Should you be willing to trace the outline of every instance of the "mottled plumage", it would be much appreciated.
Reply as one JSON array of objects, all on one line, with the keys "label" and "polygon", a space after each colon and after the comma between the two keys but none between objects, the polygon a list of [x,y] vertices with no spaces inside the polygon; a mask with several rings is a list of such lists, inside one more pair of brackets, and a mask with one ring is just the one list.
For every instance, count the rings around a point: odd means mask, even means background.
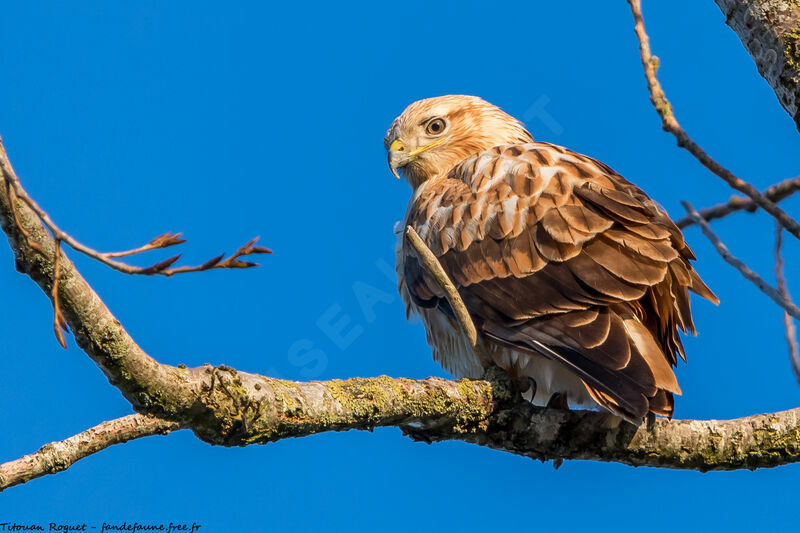
[{"label": "mottled plumage", "polygon": [[488,364],[495,363],[516,378],[532,378],[536,384],[534,403],[543,404],[558,392],[574,406],[602,406],[632,421],[640,421],[649,412],[672,416],[674,395],[681,392],[672,369],[679,355],[685,359],[679,331],[694,333],[688,291],[718,301],[689,264],[695,258],[675,224],[643,191],[600,162],[552,144],[536,142],[518,121],[478,97],[448,96],[414,102],[393,123],[385,140],[393,172],[399,167],[414,189],[404,223],[412,226],[437,257],[456,286],[488,348],[491,361],[478,361],[454,319],[443,293],[405,243],[398,245],[397,266],[401,292],[410,310],[422,316],[436,360],[457,377],[480,377]]}]

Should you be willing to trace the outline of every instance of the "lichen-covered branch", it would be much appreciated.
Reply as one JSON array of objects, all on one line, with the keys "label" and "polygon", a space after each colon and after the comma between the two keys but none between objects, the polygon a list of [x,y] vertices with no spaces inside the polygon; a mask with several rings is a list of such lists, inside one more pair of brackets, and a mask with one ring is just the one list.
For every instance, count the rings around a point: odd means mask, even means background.
[{"label": "lichen-covered branch", "polygon": [[[256,376],[245,377],[227,368],[219,378],[226,383],[206,399],[212,401],[227,394],[242,399],[241,392],[258,383],[261,396],[232,414],[233,425],[225,428],[229,440],[225,444],[247,445],[324,432],[353,429],[368,430],[382,426],[399,426],[415,439],[429,442],[459,440],[544,461],[568,459],[612,461],[635,466],[661,467],[704,471],[771,467],[800,461],[800,409],[724,421],[658,420],[651,426],[634,426],[609,413],[542,408],[516,401],[502,381],[452,381],[436,378],[417,380],[387,378],[357,378],[341,381],[297,383]],[[48,444],[34,454],[0,465],[0,490],[65,469],[78,460],[114,444],[150,435],[165,434],[181,427],[176,422],[140,415],[130,415],[98,426],[64,441]]]},{"label": "lichen-covered branch", "polygon": [[39,477],[64,471],[79,460],[113,445],[122,443],[138,438],[155,435],[164,435],[181,428],[178,423],[144,415],[135,414],[105,422],[64,440],[50,443],[42,447],[36,452],[8,462],[0,464],[0,492],[10,487],[28,482]]},{"label": "lichen-covered branch", "polygon": [[[461,424],[466,412],[479,410],[484,421],[490,410],[491,394],[475,395],[490,386],[485,382],[446,383],[426,396],[419,396],[419,390],[430,386],[428,381],[400,383],[400,390],[408,392],[402,403],[378,409],[381,392],[390,382],[349,380],[345,382],[330,382],[321,387],[317,384],[303,384],[302,405],[294,403],[299,385],[242,372],[223,366],[177,367],[160,364],[138,346],[61,250],[59,256],[58,294],[61,314],[73,333],[77,342],[138,412],[176,421],[191,429],[201,438],[214,444],[239,445],[320,431],[415,421],[448,420],[455,427]],[[27,203],[18,198],[4,166],[0,171],[0,222],[15,255],[17,269],[31,277],[52,300],[55,265],[56,242]],[[441,403],[432,402],[438,391],[445,395]],[[350,401],[350,408],[342,407],[339,399]],[[298,409],[311,419],[293,415]],[[395,390],[393,401],[400,398]],[[480,400],[467,401],[470,396]],[[421,406],[416,400],[425,400]]]},{"label": "lichen-covered branch", "polygon": [[[645,465],[704,470],[770,466],[800,461],[800,423],[797,410],[724,422],[705,421],[658,421],[652,429],[644,425],[637,428],[610,414],[537,408],[522,400],[502,375],[491,375],[485,380],[408,379],[383,377],[296,383],[243,372],[225,366],[175,367],[158,363],[137,345],[81,275],[27,203],[17,198],[5,172],[0,171],[0,222],[15,255],[17,269],[31,277],[51,298],[57,250],[59,259],[59,309],[79,344],[140,414],[154,416],[193,431],[200,439],[216,445],[239,446],[332,431],[399,426],[415,439],[428,441],[457,439],[540,459],[591,459]],[[77,459],[98,450],[79,441]],[[30,479],[36,467],[32,466],[17,479]]]},{"label": "lichen-covered branch", "polygon": [[656,420],[650,429],[644,424],[638,428],[611,414],[588,411],[563,411],[537,407],[522,402],[511,409],[495,412],[484,429],[456,436],[430,431],[427,436],[433,441],[457,439],[541,460],[565,458],[618,462],[634,466],[645,466],[708,471],[713,470],[754,469],[780,465],[800,460],[800,408],[787,411],[731,420]]},{"label": "lichen-covered branch", "polygon": [[758,71],[773,89],[781,104],[793,119],[800,133],[800,3],[796,0],[714,0],[726,18],[726,22],[740,38],[743,44],[755,61]]},{"label": "lichen-covered branch", "polygon": [[[190,406],[193,400],[175,393],[174,387],[165,387],[164,384],[176,379],[182,379],[182,374],[176,369],[160,365],[138,346],[79,273],[64,252],[59,250],[59,311],[72,331],[78,344],[95,362],[110,380],[137,409],[147,412],[159,411],[152,399],[159,398],[157,404]],[[3,173],[0,183],[0,223],[14,251],[17,270],[30,276],[52,300],[56,243],[25,203],[15,198]]]}]

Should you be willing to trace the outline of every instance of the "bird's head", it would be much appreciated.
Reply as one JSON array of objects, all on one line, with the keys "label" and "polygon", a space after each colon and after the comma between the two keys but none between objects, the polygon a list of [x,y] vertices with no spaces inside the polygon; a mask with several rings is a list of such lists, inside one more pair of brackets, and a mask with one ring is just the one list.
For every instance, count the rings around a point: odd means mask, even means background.
[{"label": "bird's head", "polygon": [[387,132],[384,143],[388,153],[388,163],[393,174],[399,179],[398,169],[402,169],[403,175],[414,189],[428,179],[445,174],[457,164],[470,156],[499,145],[532,142],[533,138],[520,122],[497,107],[478,97],[461,95],[449,95],[420,100],[411,104],[395,119]]}]

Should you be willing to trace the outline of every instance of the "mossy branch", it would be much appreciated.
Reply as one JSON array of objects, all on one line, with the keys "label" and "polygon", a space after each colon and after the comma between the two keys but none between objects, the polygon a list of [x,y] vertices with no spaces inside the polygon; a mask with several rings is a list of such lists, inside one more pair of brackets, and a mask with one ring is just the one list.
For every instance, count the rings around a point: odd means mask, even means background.
[{"label": "mossy branch", "polygon": [[64,440],[47,444],[33,453],[0,465],[0,492],[6,489],[49,474],[54,474],[65,470],[79,460],[113,445],[152,435],[164,435],[181,428],[176,422],[138,414],[134,414],[117,419],[105,422]]},{"label": "mossy branch", "polygon": [[[227,446],[241,446],[330,431],[367,430],[381,426],[398,426],[418,441],[460,440],[541,460],[556,459],[589,459],[642,465],[703,470],[768,467],[800,461],[800,409],[727,421],[657,421],[653,427],[635,427],[608,413],[537,408],[524,401],[508,385],[505,376],[492,374],[483,380],[408,379],[383,377],[315,382],[291,382],[243,372],[225,366],[177,367],[161,364],[142,350],[76,269],[63,250],[59,250],[59,277],[58,292],[61,311],[78,344],[141,415],[149,415],[150,424],[143,430],[130,429],[99,439],[71,438],[77,449],[31,461],[24,458],[0,466],[0,488],[64,468],[73,462],[117,442],[182,427],[190,429],[205,442]],[[52,298],[57,244],[28,204],[18,199],[5,171],[0,173],[0,222],[15,255],[17,269],[32,278]],[[53,445],[46,449],[47,453],[65,448]],[[7,476],[13,462],[16,475]]]},{"label": "mossy branch", "polygon": [[[452,381],[436,378],[417,380],[384,377],[299,383],[240,373],[225,367],[205,368],[217,384],[199,400],[214,405],[224,423],[213,432],[207,427],[204,434],[211,443],[242,446],[329,431],[368,430],[383,426],[399,426],[414,439],[427,442],[459,440],[544,461],[570,459],[612,461],[635,466],[664,467],[704,471],[770,467],[800,461],[800,409],[727,421],[657,420],[652,427],[636,427],[609,413],[548,409],[517,401],[502,379]],[[138,414],[109,421],[67,439],[45,445],[37,452],[0,465],[0,490],[68,469],[75,462],[110,446],[151,435],[164,435],[181,428],[179,422]]]}]

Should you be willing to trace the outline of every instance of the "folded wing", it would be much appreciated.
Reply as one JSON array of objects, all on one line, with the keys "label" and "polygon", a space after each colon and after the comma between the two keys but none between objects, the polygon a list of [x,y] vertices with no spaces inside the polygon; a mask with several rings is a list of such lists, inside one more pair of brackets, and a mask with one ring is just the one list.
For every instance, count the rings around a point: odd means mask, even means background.
[{"label": "folded wing", "polygon": [[[715,302],[718,301],[689,264],[694,257],[678,229],[662,209],[637,188],[602,163],[548,143],[500,146],[462,162],[446,178],[430,180],[421,187],[407,219],[435,254],[459,290],[480,332],[499,344],[559,361],[582,379],[594,399],[629,419],[639,420],[650,411],[671,416],[674,393],[681,393],[672,370],[678,355],[686,359],[678,330],[695,333],[690,310],[689,290]],[[447,308],[444,294],[405,245],[405,279],[411,296],[419,306]]]}]

